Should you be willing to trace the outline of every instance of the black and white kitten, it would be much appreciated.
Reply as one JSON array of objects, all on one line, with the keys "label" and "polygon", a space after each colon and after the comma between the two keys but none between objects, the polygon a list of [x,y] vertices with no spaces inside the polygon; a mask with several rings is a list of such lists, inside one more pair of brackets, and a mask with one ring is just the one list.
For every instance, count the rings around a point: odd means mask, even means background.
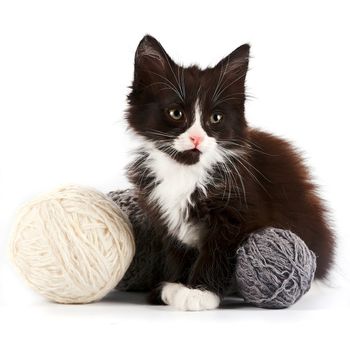
[{"label": "black and white kitten", "polygon": [[334,238],[326,223],[324,206],[315,193],[315,188],[299,155],[287,142],[271,135],[248,127],[244,114],[245,92],[245,79],[248,67],[249,45],[242,45],[214,67],[202,70],[196,66],[184,68],[176,64],[154,38],[147,36],[139,43],[135,57],[135,70],[127,115],[128,126],[143,140],[137,158],[128,168],[128,175],[138,194],[140,205],[152,221],[166,250],[166,263],[158,268],[162,282],[152,293],[152,301],[168,304],[184,310],[200,310],[216,308],[233,281],[236,248],[252,231],[268,226],[272,226],[291,230],[300,236],[317,255],[317,277],[324,277],[332,262],[334,247]]}]

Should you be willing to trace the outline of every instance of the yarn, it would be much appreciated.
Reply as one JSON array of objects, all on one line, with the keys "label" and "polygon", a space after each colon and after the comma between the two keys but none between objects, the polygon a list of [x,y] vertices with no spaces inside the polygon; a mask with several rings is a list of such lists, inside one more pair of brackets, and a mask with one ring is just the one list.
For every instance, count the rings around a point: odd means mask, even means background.
[{"label": "yarn", "polygon": [[165,265],[165,255],[166,249],[164,249],[163,242],[159,235],[155,231],[156,227],[145,213],[143,209],[139,206],[137,192],[132,189],[114,191],[107,194],[124,212],[128,217],[132,225],[136,247],[134,259],[122,279],[117,286],[117,289],[121,291],[145,292],[150,290],[160,283],[164,281],[160,272],[160,267]]},{"label": "yarn", "polygon": [[95,190],[76,186],[67,186],[59,189],[43,196],[27,204],[19,211],[10,242],[10,252],[12,260],[22,275],[32,288],[53,301],[61,303],[86,303],[99,300],[117,285],[124,275],[134,256],[135,247],[131,225],[127,217],[111,199]]},{"label": "yarn", "polygon": [[251,234],[247,241],[237,250],[236,280],[239,292],[245,301],[259,307],[268,308],[285,308],[293,304],[310,289],[311,283],[313,279],[316,267],[316,259],[315,255],[300,238],[290,231],[274,228],[268,228]]},{"label": "yarn", "polygon": [[[110,192],[108,197],[95,190],[76,186],[71,186],[58,189],[25,205],[19,212],[10,243],[11,258],[22,275],[32,288],[53,301],[61,303],[86,303],[99,300],[116,286],[120,290],[149,290],[162,280],[159,267],[164,263],[164,249],[150,222],[138,204],[136,194],[131,190]],[[284,308],[293,304],[310,289],[316,267],[316,259],[314,254],[299,237],[290,231],[273,228],[268,228],[254,233],[237,249],[234,290],[249,303],[263,308]]]}]

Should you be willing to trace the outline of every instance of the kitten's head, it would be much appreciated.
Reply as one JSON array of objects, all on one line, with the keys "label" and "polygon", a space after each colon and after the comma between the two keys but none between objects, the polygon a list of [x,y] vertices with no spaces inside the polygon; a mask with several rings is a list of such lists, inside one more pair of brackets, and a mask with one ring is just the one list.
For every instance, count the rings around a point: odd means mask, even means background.
[{"label": "kitten's head", "polygon": [[127,118],[130,127],[138,134],[142,136],[146,143],[164,152],[177,161],[184,164],[192,165],[206,158],[219,158],[224,150],[229,150],[233,151],[239,147],[245,136],[247,126],[244,115],[245,89],[245,78],[248,67],[249,53],[249,44],[242,45],[223,59],[214,67],[202,70],[196,66],[184,67],[177,65],[169,56],[157,40],[150,36],[145,36],[140,43],[136,51],[134,79],[129,97],[129,106]]}]

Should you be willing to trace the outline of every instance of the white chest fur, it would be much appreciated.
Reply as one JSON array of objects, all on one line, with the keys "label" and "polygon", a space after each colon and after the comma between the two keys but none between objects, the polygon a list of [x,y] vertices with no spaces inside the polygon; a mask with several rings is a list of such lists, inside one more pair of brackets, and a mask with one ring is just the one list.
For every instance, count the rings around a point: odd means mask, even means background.
[{"label": "white chest fur", "polygon": [[178,163],[166,154],[156,149],[151,150],[148,160],[148,165],[154,174],[159,183],[154,189],[151,194],[151,200],[158,204],[164,219],[167,224],[170,233],[186,244],[192,246],[198,246],[199,234],[203,227],[198,223],[189,220],[189,208],[194,205],[191,201],[191,195],[197,188],[204,193],[208,178],[207,171],[201,163],[189,166]]}]

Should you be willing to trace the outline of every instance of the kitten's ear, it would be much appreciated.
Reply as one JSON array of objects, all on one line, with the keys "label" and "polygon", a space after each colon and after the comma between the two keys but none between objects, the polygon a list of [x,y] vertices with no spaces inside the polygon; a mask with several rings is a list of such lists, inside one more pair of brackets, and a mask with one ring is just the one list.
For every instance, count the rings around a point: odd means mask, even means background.
[{"label": "kitten's ear", "polygon": [[170,67],[174,65],[174,63],[166,52],[160,43],[153,37],[147,34],[140,42],[137,48],[135,55],[135,70],[134,83],[144,83],[146,84],[150,81],[155,80],[159,81],[159,75],[164,76],[167,70],[172,68]]},{"label": "kitten's ear", "polygon": [[215,69],[219,70],[225,75],[231,75],[232,79],[234,79],[238,82],[236,83],[243,82],[244,85],[246,75],[248,68],[249,60],[250,44],[244,44],[235,50],[219,62],[214,68]]}]

